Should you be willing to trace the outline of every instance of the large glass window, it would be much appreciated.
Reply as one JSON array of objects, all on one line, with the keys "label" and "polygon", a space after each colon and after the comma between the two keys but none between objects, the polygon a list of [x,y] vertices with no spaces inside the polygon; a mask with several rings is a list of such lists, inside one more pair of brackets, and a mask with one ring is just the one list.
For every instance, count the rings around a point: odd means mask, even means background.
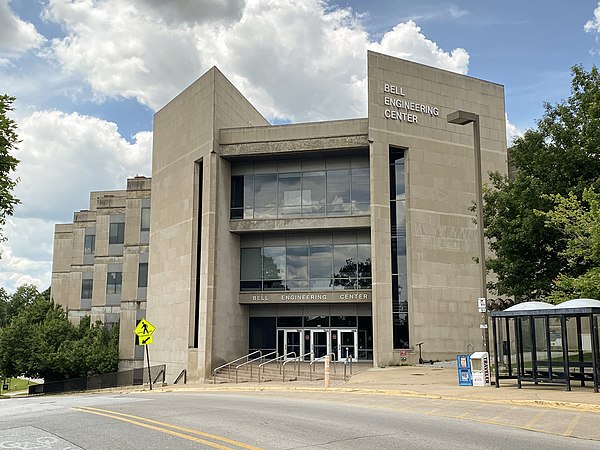
[{"label": "large glass window", "polygon": [[244,218],[244,176],[232,176],[231,187],[231,219],[240,219]]},{"label": "large glass window", "polygon": [[263,250],[263,256],[262,260],[263,264],[263,290],[285,290],[286,257],[285,247],[265,247]]},{"label": "large glass window", "polygon": [[108,272],[107,277],[107,294],[120,294],[122,289],[122,272]]},{"label": "large glass window", "polygon": [[390,149],[390,212],[391,216],[392,282],[392,315],[394,348],[404,349],[409,347],[408,320],[407,272],[406,257],[405,195],[404,184],[404,151]]},{"label": "large glass window", "polygon": [[109,231],[109,244],[123,244],[124,242],[125,223],[121,222],[116,223],[111,223]]},{"label": "large glass window", "polygon": [[84,242],[84,254],[94,254],[95,250],[95,235],[85,235]]},{"label": "large glass window", "polygon": [[302,197],[302,173],[280,173],[278,180],[278,216],[297,216],[301,215]]},{"label": "large glass window", "polygon": [[326,171],[314,171],[312,172],[304,172],[302,180],[302,216],[310,216],[325,215],[326,183]]},{"label": "large glass window", "polygon": [[241,284],[241,290],[262,290],[262,255],[261,248],[243,248],[241,251],[240,276]]},{"label": "large glass window", "polygon": [[309,247],[310,256],[309,257],[309,279],[310,288],[316,290],[327,289],[331,289],[333,285],[332,274],[332,246],[328,245],[317,245]]},{"label": "large glass window", "polygon": [[91,299],[92,297],[93,285],[93,279],[82,279],[81,299]]},{"label": "large glass window", "polygon": [[138,287],[147,287],[148,275],[148,263],[139,263],[138,278]]},{"label": "large glass window", "polygon": [[258,174],[254,176],[254,218],[273,218],[277,217],[277,174]]},{"label": "large glass window", "polygon": [[286,285],[288,290],[304,290],[308,289],[308,246],[292,246],[287,247],[286,256],[286,264],[287,280]]},{"label": "large glass window", "polygon": [[370,172],[369,168],[359,168],[357,169],[352,169],[352,183],[351,187],[352,209],[352,214],[364,214],[369,212],[370,206]]},{"label": "large glass window", "polygon": [[141,226],[140,231],[149,231],[150,229],[150,207],[142,207],[141,210]]},{"label": "large glass window", "polygon": [[295,245],[285,247],[241,248],[240,279],[240,287],[241,291],[264,290],[288,290],[293,291],[343,289],[369,289],[371,285],[371,269],[370,244],[325,244],[321,245],[307,245],[303,246]]},{"label": "large glass window", "polygon": [[351,213],[350,200],[351,172],[352,171],[343,169],[341,170],[331,170],[327,171],[327,215],[345,215]]},{"label": "large glass window", "polygon": [[257,173],[231,176],[231,194],[230,219],[262,219],[266,218],[338,215],[353,215],[368,214],[370,209],[370,172],[368,167],[353,167],[345,169],[314,170],[314,164],[310,170],[291,172]]}]

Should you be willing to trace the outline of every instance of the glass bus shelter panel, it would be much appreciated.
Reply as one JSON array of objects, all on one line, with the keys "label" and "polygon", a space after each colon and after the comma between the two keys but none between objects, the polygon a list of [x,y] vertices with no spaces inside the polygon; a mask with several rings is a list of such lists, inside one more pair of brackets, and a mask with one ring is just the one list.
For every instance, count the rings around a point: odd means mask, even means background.
[{"label": "glass bus shelter panel", "polygon": [[536,371],[541,373],[539,375],[544,377],[548,377],[551,364],[549,356],[549,351],[547,329],[547,317],[534,317],[534,324],[535,352]]},{"label": "glass bus shelter panel", "polygon": [[514,318],[497,318],[497,338],[498,360],[498,371],[500,376],[513,376],[513,370],[517,367],[516,354],[517,349],[514,331]]},{"label": "glass bus shelter panel", "polygon": [[521,360],[521,376],[531,376],[532,364],[532,352],[533,346],[531,326],[531,321],[529,317],[517,319],[521,344],[519,351]]},{"label": "glass bus shelter panel", "polygon": [[559,316],[550,316],[548,319],[549,341],[550,353],[552,365],[553,378],[564,378],[564,364],[563,347],[561,325],[561,320]]}]

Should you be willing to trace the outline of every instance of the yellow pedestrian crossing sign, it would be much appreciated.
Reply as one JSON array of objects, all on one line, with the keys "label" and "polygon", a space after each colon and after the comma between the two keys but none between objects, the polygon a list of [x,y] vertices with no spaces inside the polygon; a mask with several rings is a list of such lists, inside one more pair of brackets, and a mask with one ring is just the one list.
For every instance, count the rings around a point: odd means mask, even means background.
[{"label": "yellow pedestrian crossing sign", "polygon": [[134,330],[134,332],[138,337],[139,345],[148,345],[153,343],[152,334],[155,330],[157,328],[145,319],[142,319],[138,324]]},{"label": "yellow pedestrian crossing sign", "polygon": [[138,336],[147,335],[151,335],[155,331],[156,327],[154,326],[149,322],[145,319],[142,319],[135,328],[134,333],[138,335]]}]

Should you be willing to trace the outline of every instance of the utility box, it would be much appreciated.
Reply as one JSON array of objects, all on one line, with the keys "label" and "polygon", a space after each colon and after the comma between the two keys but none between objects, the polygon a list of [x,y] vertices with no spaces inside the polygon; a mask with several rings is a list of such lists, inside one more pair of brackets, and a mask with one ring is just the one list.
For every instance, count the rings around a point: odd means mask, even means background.
[{"label": "utility box", "polygon": [[472,379],[472,386],[491,386],[491,378],[490,369],[489,356],[488,352],[473,352],[470,356]]},{"label": "utility box", "polygon": [[464,354],[458,354],[457,358],[458,376],[459,386],[472,386],[473,382],[472,381],[471,364],[470,359],[470,355]]}]

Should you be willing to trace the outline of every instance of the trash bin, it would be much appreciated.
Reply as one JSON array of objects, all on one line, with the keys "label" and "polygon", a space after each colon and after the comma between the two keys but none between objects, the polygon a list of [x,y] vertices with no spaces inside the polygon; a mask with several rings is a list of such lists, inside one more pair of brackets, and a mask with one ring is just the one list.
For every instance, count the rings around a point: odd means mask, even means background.
[{"label": "trash bin", "polygon": [[458,376],[459,386],[472,386],[472,379],[471,368],[470,355],[466,354],[458,354],[457,358]]},{"label": "trash bin", "polygon": [[488,352],[473,352],[470,356],[472,379],[472,386],[487,386],[491,385],[490,365],[489,360],[489,356]]}]

